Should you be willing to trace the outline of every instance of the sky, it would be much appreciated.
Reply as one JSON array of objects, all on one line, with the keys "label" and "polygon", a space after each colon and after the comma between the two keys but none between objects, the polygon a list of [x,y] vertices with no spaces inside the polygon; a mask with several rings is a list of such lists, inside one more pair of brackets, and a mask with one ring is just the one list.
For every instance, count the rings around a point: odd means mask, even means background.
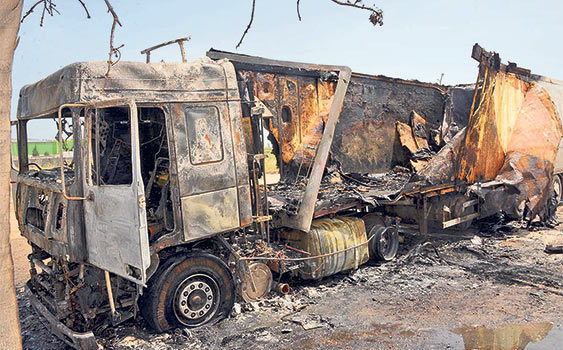
[{"label": "sky", "polygon": [[[473,44],[478,43],[487,50],[498,52],[503,62],[513,62],[538,74],[563,80],[563,46],[561,42],[563,35],[563,1],[477,0],[367,0],[366,5],[374,4],[384,11],[384,25],[375,27],[368,21],[368,12],[337,5],[328,0],[300,0],[302,21],[297,19],[296,0],[256,0],[254,22],[239,50],[235,48],[250,18],[252,0],[216,0],[212,1],[178,0],[145,1],[135,0],[110,0],[123,25],[115,30],[115,45],[122,45],[122,61],[145,61],[140,50],[160,43],[189,35],[191,39],[186,45],[188,62],[204,55],[209,48],[213,48],[275,59],[324,64],[347,65],[355,72],[432,82],[437,82],[443,74],[443,84],[473,83],[477,76],[477,62],[470,57]],[[78,0],[57,0],[59,14],[45,18],[43,26],[39,25],[41,12],[37,10],[23,22],[20,29],[20,41],[14,56],[13,75],[12,119],[15,119],[18,93],[22,86],[39,80],[70,63],[81,61],[107,61],[112,16],[106,10],[104,0],[85,0],[92,18],[88,20]],[[152,52],[151,61],[181,62],[178,46],[174,46]],[[26,1],[23,8],[25,13],[33,1]]]}]

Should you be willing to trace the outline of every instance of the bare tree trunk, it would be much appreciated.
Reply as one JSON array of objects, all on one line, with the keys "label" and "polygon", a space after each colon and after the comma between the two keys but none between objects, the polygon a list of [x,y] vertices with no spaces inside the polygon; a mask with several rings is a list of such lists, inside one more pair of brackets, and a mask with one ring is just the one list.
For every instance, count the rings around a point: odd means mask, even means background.
[{"label": "bare tree trunk", "polygon": [[14,269],[10,243],[10,218],[9,214],[10,206],[10,169],[11,135],[10,128],[11,86],[11,76],[14,51],[17,44],[17,36],[20,22],[23,0],[0,0],[0,316],[0,349],[18,350],[22,348],[16,296],[14,282]]}]

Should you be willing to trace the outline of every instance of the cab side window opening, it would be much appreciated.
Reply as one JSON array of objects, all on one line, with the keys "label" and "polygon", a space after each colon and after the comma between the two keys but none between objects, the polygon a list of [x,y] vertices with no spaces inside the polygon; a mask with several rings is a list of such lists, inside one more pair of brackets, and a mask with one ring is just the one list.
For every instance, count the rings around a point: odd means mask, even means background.
[{"label": "cab side window opening", "polygon": [[132,185],[133,173],[132,152],[137,151],[131,147],[139,147],[141,177],[145,188],[146,208],[150,239],[157,237],[163,232],[168,232],[174,229],[173,207],[171,197],[169,173],[170,164],[166,124],[164,111],[157,107],[141,107],[137,109],[139,145],[132,145],[131,138],[131,115],[129,107],[122,106],[97,109],[92,121],[91,148],[91,168],[92,184],[97,185]]},{"label": "cab side window opening", "polygon": [[[62,147],[63,157],[63,166],[66,172],[72,172],[74,167],[74,128],[72,114],[69,108],[64,108],[61,117],[61,130],[62,144],[59,143],[59,137],[58,114],[54,113],[43,117],[30,119],[21,125],[25,128],[25,137],[21,138],[16,142],[13,138],[11,148],[12,158],[15,163],[20,163],[20,147],[26,150],[21,160],[28,165],[29,170],[38,170],[59,169],[61,165],[60,160],[60,152]],[[45,174],[55,175],[58,173],[46,171]]]},{"label": "cab side window opening", "polygon": [[174,230],[173,211],[173,206],[171,198],[169,171],[170,163],[165,115],[162,109],[154,107],[140,107],[138,110],[141,168],[142,177],[145,188],[146,208],[150,239],[156,238],[163,232],[168,232]]},{"label": "cab side window opening", "polygon": [[110,107],[97,110],[92,125],[92,181],[94,185],[127,185],[132,183],[131,135],[130,124],[130,115],[128,107]]},{"label": "cab side window opening", "polygon": [[215,106],[203,107],[193,107],[185,106],[184,110],[186,121],[186,130],[191,163],[194,165],[223,161],[223,146],[221,133],[220,116],[219,111]]}]

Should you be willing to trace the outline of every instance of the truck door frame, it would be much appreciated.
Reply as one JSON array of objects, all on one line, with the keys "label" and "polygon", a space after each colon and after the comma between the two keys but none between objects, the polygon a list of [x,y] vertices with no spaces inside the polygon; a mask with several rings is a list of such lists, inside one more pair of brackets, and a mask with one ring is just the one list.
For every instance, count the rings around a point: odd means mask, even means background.
[{"label": "truck door frame", "polygon": [[[86,111],[87,126],[86,130],[87,137],[82,146],[84,151],[84,186],[87,199],[84,202],[85,229],[89,263],[102,269],[144,286],[147,279],[146,272],[150,264],[150,255],[145,204],[144,186],[141,174],[138,120],[137,106],[134,100],[126,99],[119,99],[90,104]],[[98,110],[112,107],[129,107],[129,114],[131,145],[131,164],[132,180],[130,184],[106,185],[95,184],[92,180],[93,153],[92,146],[92,128],[98,117]]]}]

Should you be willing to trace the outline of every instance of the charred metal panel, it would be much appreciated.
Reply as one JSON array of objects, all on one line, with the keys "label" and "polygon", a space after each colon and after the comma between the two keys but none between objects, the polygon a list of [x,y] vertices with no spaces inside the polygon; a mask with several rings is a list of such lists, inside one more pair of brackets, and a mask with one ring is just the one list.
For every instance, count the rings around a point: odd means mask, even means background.
[{"label": "charred metal panel", "polygon": [[334,158],[341,163],[343,172],[365,173],[384,172],[391,170],[393,166],[404,161],[403,155],[396,130],[395,122],[399,121],[408,124],[413,109],[424,118],[429,128],[438,129],[441,124],[444,113],[445,88],[441,86],[381,77],[353,74],[344,103],[344,107],[335,134],[332,150]]},{"label": "charred metal panel", "polygon": [[244,227],[251,224],[253,220],[252,215],[251,194],[250,185],[246,184],[247,185],[242,185],[238,187],[238,201],[240,216],[240,227]]},{"label": "charred metal panel", "polygon": [[[274,148],[279,150],[278,161],[283,161],[281,168],[285,170],[282,175],[295,179],[294,172],[301,168],[308,169],[313,161],[317,145],[322,135],[324,123],[326,120],[334,92],[334,83],[317,78],[305,76],[245,71],[240,71],[242,79],[251,83],[256,93],[256,98],[268,109],[267,113],[273,116],[267,119],[266,127],[272,134],[276,144]],[[252,131],[249,126],[245,131]]]},{"label": "charred metal panel", "polygon": [[183,214],[184,228],[186,240],[192,240],[235,229],[239,227],[238,193],[236,187],[220,190],[185,197],[181,199]]},{"label": "charred metal panel", "polygon": [[184,113],[186,120],[185,124],[187,132],[187,137],[189,153],[189,158],[192,165],[198,165],[206,163],[222,162],[224,156],[223,151],[223,142],[221,134],[221,122],[219,116],[219,110],[214,106],[201,107],[184,105]]},{"label": "charred metal panel", "polygon": [[[65,256],[70,254],[67,232],[67,212],[66,208],[68,203],[60,193],[60,189],[50,187],[49,182],[44,181],[42,186],[40,186],[40,180],[31,176],[24,176],[20,175],[18,178],[20,188],[18,201],[19,200],[17,216],[20,230],[23,236],[42,249],[52,254]],[[61,204],[63,210],[57,210]]]},{"label": "charred metal panel", "polygon": [[149,265],[144,266],[142,262],[149,262],[148,235],[146,231],[146,222],[144,236],[137,233],[141,229],[137,220],[139,208],[136,197],[131,200],[131,186],[115,185],[113,186],[100,186],[96,188],[94,193],[95,197],[93,202],[86,203],[85,208],[87,231],[88,262],[93,265],[107,270],[134,281],[144,281],[145,270]]},{"label": "charred metal panel", "polygon": [[[225,103],[193,104],[182,104],[178,103],[171,106],[176,151],[177,157],[180,194],[181,198],[192,195],[236,186],[235,169],[233,165],[233,151],[229,125],[226,113],[227,107]],[[216,129],[220,134],[213,136],[215,141],[221,143],[213,145],[213,149],[221,151],[221,158],[217,159],[206,158],[202,163],[192,159],[192,154],[196,154],[201,157],[199,149],[191,150],[189,144],[209,144],[212,138],[206,133],[194,134],[190,140],[189,130],[194,126],[188,127],[188,123],[192,124],[195,122],[194,115],[200,115],[202,111],[207,111],[212,121],[216,122],[215,118],[219,117],[218,129]]]},{"label": "charred metal panel", "polygon": [[[195,103],[176,103],[170,105],[175,151],[177,159],[179,186],[185,240],[189,241],[249,225],[252,221],[252,215],[246,151],[246,142],[243,131],[241,110],[237,92],[235,71],[229,63],[223,62],[223,101],[199,101]],[[235,88],[233,95],[230,95],[231,85]]]},{"label": "charred metal panel", "polygon": [[[326,121],[335,87],[336,72],[342,67],[270,60],[263,58],[218,51],[211,49],[206,55],[216,60],[224,58],[229,59],[236,68],[240,86],[247,87],[242,90],[249,92],[249,103],[263,105],[267,110],[264,114],[266,118],[266,127],[271,133],[274,152],[278,158],[282,178],[289,180],[295,180],[295,172],[302,168],[305,173],[313,161],[317,145],[322,135],[324,122]],[[251,125],[244,128],[245,132],[254,132],[245,138],[254,141],[259,130],[253,130]]]},{"label": "charred metal panel", "polygon": [[249,172],[247,158],[247,151],[246,141],[244,137],[244,133],[241,121],[241,110],[239,101],[232,102],[228,102],[228,108],[233,146],[234,163],[238,195],[239,213],[239,226],[242,227],[246,226],[252,223],[252,206],[250,197]]}]

